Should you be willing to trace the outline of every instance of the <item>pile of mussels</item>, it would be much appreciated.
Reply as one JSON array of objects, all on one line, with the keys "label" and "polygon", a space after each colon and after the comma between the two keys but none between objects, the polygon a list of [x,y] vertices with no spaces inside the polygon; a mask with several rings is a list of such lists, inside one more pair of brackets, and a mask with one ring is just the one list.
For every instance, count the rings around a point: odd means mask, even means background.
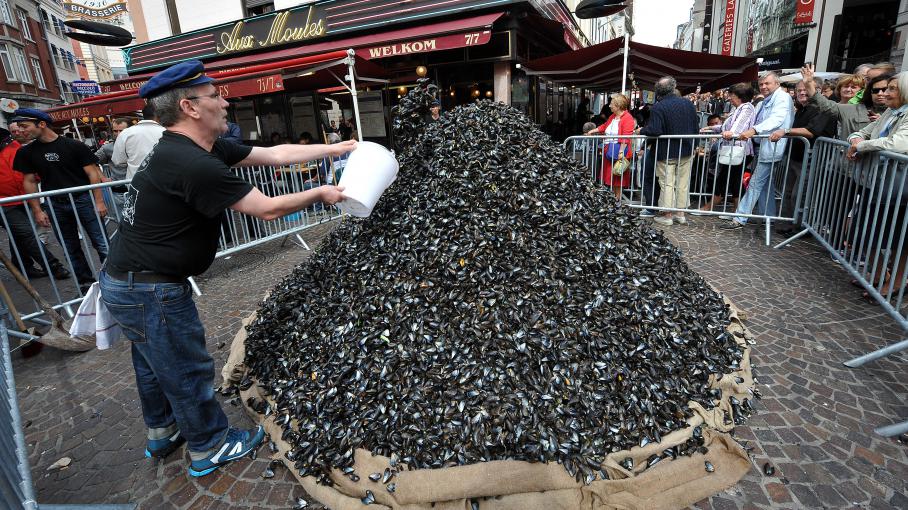
[{"label": "pile of mussels", "polygon": [[[437,91],[425,82],[403,99],[393,127],[402,171],[368,219],[347,219],[329,234],[319,250],[272,291],[248,329],[246,366],[275,405],[253,399],[247,403],[261,413],[274,416],[293,448],[286,456],[301,472],[330,485],[330,468],[340,468],[353,479],[353,450],[360,447],[415,468],[435,468],[505,459],[561,463],[571,475],[586,483],[607,476],[600,466],[607,454],[662,440],[663,435],[686,426],[691,400],[712,409],[720,393],[709,388],[709,377],[738,370],[743,351],[726,330],[731,319],[722,298],[686,265],[677,249],[587,179],[567,153],[517,111],[501,103],[483,101],[453,109],[435,122],[427,120],[428,105]],[[699,428],[687,443],[651,457],[647,464],[704,449]],[[728,420],[741,421],[749,406],[744,409]]]}]

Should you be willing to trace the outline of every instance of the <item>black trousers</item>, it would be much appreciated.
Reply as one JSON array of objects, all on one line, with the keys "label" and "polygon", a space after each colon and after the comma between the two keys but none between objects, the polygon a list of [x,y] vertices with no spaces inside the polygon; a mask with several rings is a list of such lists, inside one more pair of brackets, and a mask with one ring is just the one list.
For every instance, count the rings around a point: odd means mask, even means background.
[{"label": "black trousers", "polygon": [[42,256],[42,248],[50,266],[55,266],[60,264],[57,258],[48,250],[46,245],[39,247],[39,242],[36,237],[27,213],[24,204],[9,206],[3,206],[3,212],[9,232],[10,251],[18,267],[28,269],[34,266],[41,267],[50,270],[44,264],[44,260]]}]

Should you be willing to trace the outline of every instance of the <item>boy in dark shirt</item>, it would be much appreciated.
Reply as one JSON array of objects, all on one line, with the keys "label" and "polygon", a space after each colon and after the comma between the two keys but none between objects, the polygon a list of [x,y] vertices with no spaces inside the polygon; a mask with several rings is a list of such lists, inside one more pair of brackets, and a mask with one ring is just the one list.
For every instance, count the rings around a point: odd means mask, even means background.
[{"label": "boy in dark shirt", "polygon": [[[87,146],[77,140],[57,135],[50,127],[52,123],[50,116],[39,110],[24,108],[16,110],[12,119],[34,141],[17,152],[13,165],[16,170],[24,174],[23,186],[27,194],[38,192],[36,174],[41,177],[42,191],[51,191],[102,183],[102,176],[97,158]],[[32,209],[36,222],[43,227],[53,226],[55,234],[63,247],[83,292],[95,279],[91,267],[83,252],[79,238],[79,224],[83,228],[103,264],[108,252],[108,241],[103,226],[103,219],[107,213],[101,189],[50,196],[45,205],[50,216],[33,200]]]}]

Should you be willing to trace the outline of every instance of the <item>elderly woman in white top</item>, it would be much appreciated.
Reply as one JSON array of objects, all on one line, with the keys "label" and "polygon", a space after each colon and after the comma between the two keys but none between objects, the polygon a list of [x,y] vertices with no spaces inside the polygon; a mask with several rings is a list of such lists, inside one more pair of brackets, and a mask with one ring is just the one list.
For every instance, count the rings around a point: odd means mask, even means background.
[{"label": "elderly woman in white top", "polygon": [[[867,233],[867,238],[860,240],[869,254],[866,267],[879,267],[881,253],[890,248],[892,258],[901,250],[900,260],[894,262],[892,266],[870,277],[880,292],[888,297],[898,295],[903,284],[908,256],[908,239],[899,240],[906,217],[906,205],[908,201],[908,186],[903,185],[906,181],[904,177],[905,165],[874,165],[875,161],[871,159],[861,168],[862,181],[867,197],[862,197],[862,210],[857,221],[875,222],[874,228],[858,230]],[[901,72],[888,81],[885,100],[888,108],[878,119],[848,137],[851,144],[845,156],[851,160],[862,160],[882,151],[888,151],[908,154],[908,92],[908,72]]]},{"label": "elderly woman in white top", "polygon": [[752,128],[755,117],[755,108],[751,102],[754,92],[751,86],[746,83],[739,83],[729,88],[727,96],[734,109],[721,125],[713,127],[707,126],[701,132],[721,133],[726,142],[718,149],[722,152],[723,146],[728,147],[737,146],[743,148],[744,157],[740,163],[734,164],[717,164],[716,175],[712,186],[713,190],[713,198],[699,210],[704,211],[712,211],[717,202],[730,195],[735,207],[741,191],[741,182],[746,160],[753,155],[753,144],[751,140],[731,142],[737,140],[743,132]]}]

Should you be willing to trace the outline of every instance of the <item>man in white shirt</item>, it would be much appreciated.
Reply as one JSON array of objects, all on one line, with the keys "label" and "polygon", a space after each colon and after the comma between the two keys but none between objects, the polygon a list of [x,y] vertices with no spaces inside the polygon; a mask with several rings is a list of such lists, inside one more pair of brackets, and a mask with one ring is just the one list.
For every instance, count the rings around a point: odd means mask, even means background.
[{"label": "man in white shirt", "polygon": [[128,180],[133,178],[137,170],[145,158],[159,141],[165,129],[156,120],[153,106],[149,103],[142,110],[143,120],[136,124],[124,130],[115,140],[111,160],[114,165],[127,165],[126,177]]},{"label": "man in white shirt", "polygon": [[[776,216],[775,192],[772,178],[773,172],[785,172],[782,160],[786,153],[787,138],[782,137],[776,141],[761,139],[756,167],[749,182],[746,193],[739,203],[735,214],[751,214],[755,209],[757,215]],[[745,131],[739,136],[740,140],[748,140],[757,135],[768,135],[778,130],[782,130],[784,135],[789,134],[794,118],[794,109],[792,97],[781,87],[777,74],[769,72],[760,79],[759,87],[765,98],[756,108],[756,120],[752,128]],[[747,223],[747,217],[737,216],[727,220],[720,228],[731,230],[742,228]]]}]

